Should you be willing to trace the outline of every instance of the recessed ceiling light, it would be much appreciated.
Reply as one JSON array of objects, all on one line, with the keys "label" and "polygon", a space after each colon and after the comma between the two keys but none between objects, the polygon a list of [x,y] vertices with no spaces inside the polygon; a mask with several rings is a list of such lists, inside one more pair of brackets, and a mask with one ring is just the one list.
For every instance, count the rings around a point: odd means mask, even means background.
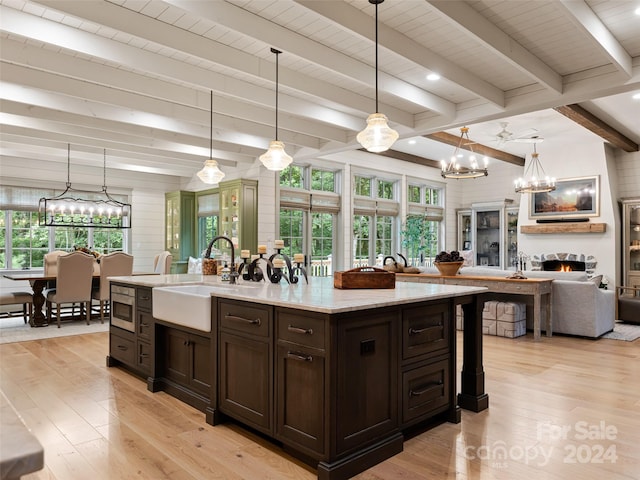
[{"label": "recessed ceiling light", "polygon": [[636,93],[631,97],[635,100],[640,100],[640,91],[639,93]]},{"label": "recessed ceiling light", "polygon": [[637,9],[636,7],[635,13],[636,15],[640,15],[640,7],[638,7]]},{"label": "recessed ceiling light", "polygon": [[412,145],[416,144],[416,140],[414,139],[412,139],[407,142],[411,145]]},{"label": "recessed ceiling light", "polygon": [[432,73],[426,76],[427,80],[432,81],[436,81],[440,79],[440,75],[439,75],[436,73]]}]

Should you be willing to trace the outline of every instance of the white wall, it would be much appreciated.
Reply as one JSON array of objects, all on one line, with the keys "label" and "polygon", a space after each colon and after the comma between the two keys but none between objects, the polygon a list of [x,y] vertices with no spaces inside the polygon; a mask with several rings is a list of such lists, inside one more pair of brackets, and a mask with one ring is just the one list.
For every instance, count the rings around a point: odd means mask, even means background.
[{"label": "white wall", "polygon": [[[611,157],[611,150],[600,140],[595,138],[577,143],[562,145],[549,145],[540,154],[540,159],[547,174],[559,179],[599,175],[600,197],[599,216],[590,218],[591,222],[606,224],[606,233],[554,234],[518,234],[518,249],[529,255],[536,254],[562,252],[592,255],[599,261],[595,273],[606,275],[611,283],[615,283],[620,262],[616,259],[616,252],[619,248],[619,244],[616,240],[616,213],[617,207],[615,195],[611,188],[611,180],[615,185],[617,178],[610,178],[608,161]],[[529,218],[529,207],[530,195],[523,195],[520,202],[519,225],[536,225],[535,219]]]}]

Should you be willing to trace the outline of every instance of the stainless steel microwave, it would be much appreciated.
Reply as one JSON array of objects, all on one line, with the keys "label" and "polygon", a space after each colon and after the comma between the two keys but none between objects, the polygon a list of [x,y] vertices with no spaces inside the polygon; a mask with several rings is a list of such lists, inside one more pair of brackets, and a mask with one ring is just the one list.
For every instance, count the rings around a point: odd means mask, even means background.
[{"label": "stainless steel microwave", "polygon": [[127,287],[116,285],[111,285],[111,325],[133,332],[136,330],[135,308],[136,292],[134,287]]}]

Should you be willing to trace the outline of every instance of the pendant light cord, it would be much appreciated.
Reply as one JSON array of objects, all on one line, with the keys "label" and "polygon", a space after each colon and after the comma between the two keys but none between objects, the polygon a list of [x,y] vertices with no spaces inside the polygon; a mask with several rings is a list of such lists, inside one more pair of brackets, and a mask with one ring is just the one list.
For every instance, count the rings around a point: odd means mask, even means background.
[{"label": "pendant light cord", "polygon": [[275,128],[275,140],[278,141],[278,112],[279,106],[278,108],[279,86],[279,54],[283,52],[271,47],[271,52],[276,55],[276,92],[275,107],[276,111]]},{"label": "pendant light cord", "polygon": [[106,149],[103,149],[103,190],[105,193],[107,189],[106,182]]},{"label": "pendant light cord", "polygon": [[376,101],[375,112],[377,113],[379,112],[378,103],[378,2],[375,5],[375,63],[375,97]]},{"label": "pendant light cord", "polygon": [[210,94],[210,159],[212,159],[212,138],[213,118],[213,92],[211,89]]},{"label": "pendant light cord", "polygon": [[67,178],[66,187],[67,189],[71,187],[70,176],[70,144],[68,144],[68,153],[67,172]]}]

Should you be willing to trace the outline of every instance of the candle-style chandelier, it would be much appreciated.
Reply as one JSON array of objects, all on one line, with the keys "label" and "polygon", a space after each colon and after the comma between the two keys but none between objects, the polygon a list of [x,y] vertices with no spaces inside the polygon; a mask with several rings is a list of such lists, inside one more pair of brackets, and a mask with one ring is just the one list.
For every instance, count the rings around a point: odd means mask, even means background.
[{"label": "candle-style chandelier", "polygon": [[545,193],[556,190],[556,179],[548,176],[545,172],[539,159],[539,155],[536,149],[536,141],[533,141],[534,151],[532,154],[532,158],[525,172],[524,176],[515,180],[515,193]]},{"label": "candle-style chandelier", "polygon": [[[485,156],[483,160],[485,167],[480,167],[473,149],[473,143],[469,138],[468,134],[469,128],[465,126],[460,129],[461,133],[460,137],[449,163],[442,161],[442,167],[441,176],[445,178],[464,179],[483,177],[488,175],[488,158]],[[469,159],[469,167],[461,165],[458,158],[460,150],[463,145],[468,145],[471,152]]]},{"label": "candle-style chandelier", "polygon": [[97,228],[131,228],[131,205],[113,198],[107,191],[106,180],[106,149],[103,153],[103,169],[104,173],[102,191],[90,191],[76,190],[71,187],[70,176],[70,144],[68,144],[67,176],[66,189],[60,195],[50,198],[40,198],[38,212],[40,226],[80,227]]}]

